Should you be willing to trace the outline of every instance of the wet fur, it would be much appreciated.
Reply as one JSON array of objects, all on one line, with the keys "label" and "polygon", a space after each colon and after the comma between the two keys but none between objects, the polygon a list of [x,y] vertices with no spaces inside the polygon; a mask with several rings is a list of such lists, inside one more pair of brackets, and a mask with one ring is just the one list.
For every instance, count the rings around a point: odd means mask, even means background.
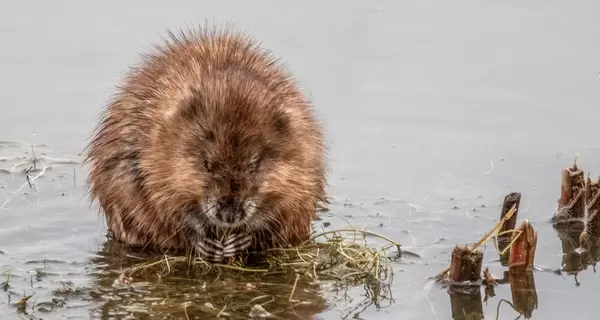
[{"label": "wet fur", "polygon": [[[143,55],[141,63],[130,69],[113,100],[106,106],[86,151],[85,161],[89,166],[88,184],[91,200],[97,202],[105,216],[110,234],[116,239],[131,245],[148,246],[166,249],[183,249],[193,252],[193,244],[199,236],[218,239],[231,232],[250,232],[253,237],[253,250],[298,243],[308,237],[318,201],[324,200],[325,176],[325,144],[321,127],[315,118],[311,104],[300,92],[291,76],[282,64],[245,33],[233,31],[230,27],[188,29],[177,35],[169,32],[170,38],[151,52]],[[269,209],[258,212],[262,217],[251,226],[242,226],[236,231],[209,224],[205,215],[195,216],[206,229],[198,233],[187,220],[186,212],[201,210],[196,203],[204,194],[203,188],[211,184],[205,173],[206,167],[232,163],[237,167],[236,177],[244,183],[251,183],[252,177],[248,162],[240,159],[267,158],[266,166],[259,168],[268,174],[261,184],[260,193]],[[214,183],[215,192],[232,192],[221,183]],[[214,142],[214,148],[203,148],[201,142]],[[210,106],[228,106],[222,109]]]}]

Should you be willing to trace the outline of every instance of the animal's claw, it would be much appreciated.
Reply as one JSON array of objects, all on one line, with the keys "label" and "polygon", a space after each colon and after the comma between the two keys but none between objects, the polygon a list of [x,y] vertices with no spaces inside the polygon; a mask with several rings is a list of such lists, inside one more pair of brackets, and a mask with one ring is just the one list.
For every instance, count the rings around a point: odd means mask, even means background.
[{"label": "animal's claw", "polygon": [[200,256],[206,260],[214,262],[218,262],[222,260],[224,256],[223,244],[217,241],[210,239],[206,238],[201,240],[196,243],[196,249]]},{"label": "animal's claw", "polygon": [[220,262],[225,258],[229,258],[235,256],[235,254],[248,248],[252,242],[252,236],[249,234],[231,234],[226,237],[223,242],[205,237],[196,243],[196,249],[203,259],[213,262]]},{"label": "animal's claw", "polygon": [[233,257],[237,253],[246,249],[251,246],[252,240],[252,236],[248,234],[234,234],[236,235],[231,235],[224,241],[223,252],[224,257]]}]

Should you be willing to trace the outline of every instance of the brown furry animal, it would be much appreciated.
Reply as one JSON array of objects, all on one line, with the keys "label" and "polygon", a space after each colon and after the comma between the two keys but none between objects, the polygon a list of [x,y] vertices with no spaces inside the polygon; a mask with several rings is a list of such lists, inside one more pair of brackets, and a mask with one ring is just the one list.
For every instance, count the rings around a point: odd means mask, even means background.
[{"label": "brown furry animal", "polygon": [[298,243],[309,237],[312,222],[316,214],[316,203],[323,200],[326,181],[326,148],[322,128],[316,119],[311,104],[300,92],[291,76],[277,60],[244,33],[222,28],[187,30],[178,36],[168,32],[172,38],[145,56],[140,64],[129,72],[117,95],[106,108],[86,151],[85,162],[90,165],[88,183],[92,201],[97,201],[106,218],[109,231],[113,237],[128,244],[168,249],[185,249],[216,262],[246,249],[261,249]]}]

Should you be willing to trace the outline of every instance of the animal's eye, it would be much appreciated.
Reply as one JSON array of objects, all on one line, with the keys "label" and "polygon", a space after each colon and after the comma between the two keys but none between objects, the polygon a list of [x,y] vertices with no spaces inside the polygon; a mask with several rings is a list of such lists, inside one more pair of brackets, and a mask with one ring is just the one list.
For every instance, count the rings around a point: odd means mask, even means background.
[{"label": "animal's eye", "polygon": [[251,162],[250,165],[250,169],[252,173],[257,172],[260,168],[261,162],[261,158],[259,157],[254,157]]}]

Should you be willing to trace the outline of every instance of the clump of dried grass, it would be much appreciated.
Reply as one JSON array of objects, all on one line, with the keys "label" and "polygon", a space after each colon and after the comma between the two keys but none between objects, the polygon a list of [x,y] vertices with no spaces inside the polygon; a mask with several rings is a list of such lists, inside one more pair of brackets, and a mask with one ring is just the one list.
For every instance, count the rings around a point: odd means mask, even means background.
[{"label": "clump of dried grass", "polygon": [[[239,272],[258,273],[268,275],[293,272],[298,276],[305,276],[315,281],[320,280],[331,280],[351,284],[381,283],[387,280],[391,281],[393,274],[392,262],[401,255],[401,245],[393,240],[373,232],[354,229],[341,229],[328,231],[316,234],[307,241],[295,247],[271,249],[260,253],[263,258],[261,263],[257,265],[247,265],[245,259],[238,259],[225,264],[215,264],[209,263],[199,258],[191,258],[187,256],[175,256],[165,255],[159,260],[137,264],[125,270],[122,274],[129,278],[139,272],[151,272],[157,268],[162,269],[162,275],[168,274],[179,265],[190,266],[203,272],[234,270]],[[366,239],[369,235],[384,240],[386,244],[378,248],[368,247]]]}]

